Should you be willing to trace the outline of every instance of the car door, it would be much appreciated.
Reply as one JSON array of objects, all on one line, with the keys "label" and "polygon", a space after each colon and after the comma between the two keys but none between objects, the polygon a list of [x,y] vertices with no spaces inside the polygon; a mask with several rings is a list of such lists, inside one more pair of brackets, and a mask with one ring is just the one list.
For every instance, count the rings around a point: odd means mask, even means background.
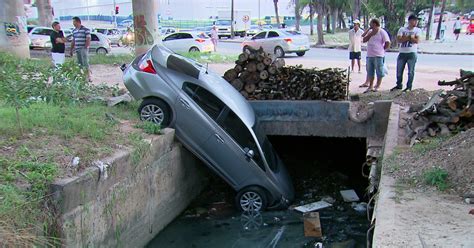
[{"label": "car door", "polygon": [[263,42],[265,38],[267,33],[268,32],[264,31],[257,34],[253,37],[252,36],[252,41],[253,41],[251,46],[256,49],[260,48],[261,45],[263,48],[262,40]]},{"label": "car door", "polygon": [[[266,171],[255,141],[249,130],[239,117],[233,111],[226,107],[218,119],[218,125],[214,130],[214,132],[205,144],[204,149],[212,153],[212,160],[224,176],[226,180],[234,189],[238,189],[241,183],[251,176],[258,176],[258,170]],[[254,156],[251,158],[246,155],[249,150],[253,151]]]},{"label": "car door", "polygon": [[99,37],[95,34],[91,34],[91,42],[89,50],[89,52],[95,53],[98,47],[100,47],[100,41]]},{"label": "car door", "polygon": [[273,53],[275,49],[275,48],[279,43],[279,42],[281,39],[276,31],[269,31],[266,39],[265,40],[265,45],[264,49],[269,52]]},{"label": "car door", "polygon": [[177,41],[178,42],[177,45],[176,52],[181,52],[183,53],[188,52],[193,44],[194,39],[192,35],[189,33],[180,33],[179,37]]},{"label": "car door", "polygon": [[178,39],[180,34],[179,33],[175,33],[167,36],[163,39],[163,45],[167,47],[169,49],[173,51],[175,51],[177,47],[177,43],[176,43]]},{"label": "car door", "polygon": [[181,139],[183,143],[187,145],[197,153],[202,155],[205,159],[206,152],[202,148],[205,143],[209,138],[214,130],[215,121],[224,107],[225,105],[216,97],[206,90],[191,82],[184,82],[175,104],[176,120],[175,128],[177,134]]}]

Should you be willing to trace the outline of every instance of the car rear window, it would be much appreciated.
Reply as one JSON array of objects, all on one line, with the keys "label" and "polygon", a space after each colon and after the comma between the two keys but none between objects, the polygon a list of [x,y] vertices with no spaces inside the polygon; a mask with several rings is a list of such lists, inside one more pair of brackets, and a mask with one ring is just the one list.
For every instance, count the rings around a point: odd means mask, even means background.
[{"label": "car rear window", "polygon": [[203,33],[199,33],[197,36],[199,38],[205,39],[209,37]]}]

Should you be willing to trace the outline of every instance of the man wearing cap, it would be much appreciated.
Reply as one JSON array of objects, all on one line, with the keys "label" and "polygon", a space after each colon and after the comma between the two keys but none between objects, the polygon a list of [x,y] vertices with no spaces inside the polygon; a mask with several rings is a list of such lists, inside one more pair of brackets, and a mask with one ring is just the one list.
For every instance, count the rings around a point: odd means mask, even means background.
[{"label": "man wearing cap", "polygon": [[408,26],[400,28],[397,34],[397,40],[399,43],[399,54],[397,60],[397,79],[396,86],[390,90],[392,91],[399,90],[403,88],[402,84],[403,78],[403,73],[406,65],[408,65],[408,79],[406,87],[402,92],[411,91],[414,78],[415,70],[415,65],[417,61],[417,52],[420,34],[422,30],[417,27],[418,22],[418,18],[414,15],[410,15],[408,18]]},{"label": "man wearing cap", "polygon": [[359,74],[361,71],[360,66],[361,54],[362,34],[365,32],[360,28],[360,24],[359,20],[355,20],[353,23],[354,27],[349,32],[349,38],[350,42],[349,47],[349,58],[351,61],[351,71],[353,72],[354,70],[355,60],[357,60],[358,70]]}]

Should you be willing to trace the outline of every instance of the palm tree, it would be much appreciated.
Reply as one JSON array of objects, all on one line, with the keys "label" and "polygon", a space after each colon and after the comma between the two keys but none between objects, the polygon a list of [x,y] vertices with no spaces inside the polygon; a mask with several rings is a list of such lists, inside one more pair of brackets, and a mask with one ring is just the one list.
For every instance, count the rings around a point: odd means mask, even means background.
[{"label": "palm tree", "polygon": [[273,0],[275,12],[277,23],[279,27],[280,25],[280,23],[278,11],[278,0]]}]

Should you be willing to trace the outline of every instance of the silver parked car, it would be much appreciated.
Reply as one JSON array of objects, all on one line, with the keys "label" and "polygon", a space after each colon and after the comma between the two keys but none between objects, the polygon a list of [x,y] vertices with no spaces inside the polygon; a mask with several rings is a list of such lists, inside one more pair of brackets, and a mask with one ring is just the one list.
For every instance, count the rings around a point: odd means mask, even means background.
[{"label": "silver parked car", "polygon": [[287,206],[294,197],[294,190],[285,166],[260,128],[254,112],[249,103],[231,85],[218,75],[207,70],[207,68],[196,62],[176,54],[162,45],[155,45],[151,50],[135,59],[130,65],[121,67],[124,71],[124,83],[134,98],[143,100],[139,108],[140,118],[144,121],[151,121],[162,126],[175,128],[177,138],[193,153],[237,191],[236,204],[243,211],[257,211]]},{"label": "silver parked car", "polygon": [[268,53],[274,53],[278,57],[283,57],[287,53],[295,53],[299,56],[304,56],[305,52],[310,49],[310,45],[309,38],[305,35],[300,34],[294,31],[280,30],[265,30],[255,35],[249,40],[244,41],[242,45],[244,52],[249,47],[257,49],[261,47]]},{"label": "silver parked car", "polygon": [[38,48],[45,49],[53,47],[50,40],[50,36],[53,31],[53,29],[48,27],[31,27],[30,31],[28,35],[31,42],[30,44],[30,48]]},{"label": "silver parked car", "polygon": [[[111,52],[111,46],[110,42],[106,36],[100,33],[96,33],[92,32],[91,35],[91,42],[89,50],[89,53],[103,54],[103,55],[107,54]],[[66,54],[69,54],[71,47],[72,38],[72,34],[66,37],[67,41],[65,45],[66,49]]]}]

